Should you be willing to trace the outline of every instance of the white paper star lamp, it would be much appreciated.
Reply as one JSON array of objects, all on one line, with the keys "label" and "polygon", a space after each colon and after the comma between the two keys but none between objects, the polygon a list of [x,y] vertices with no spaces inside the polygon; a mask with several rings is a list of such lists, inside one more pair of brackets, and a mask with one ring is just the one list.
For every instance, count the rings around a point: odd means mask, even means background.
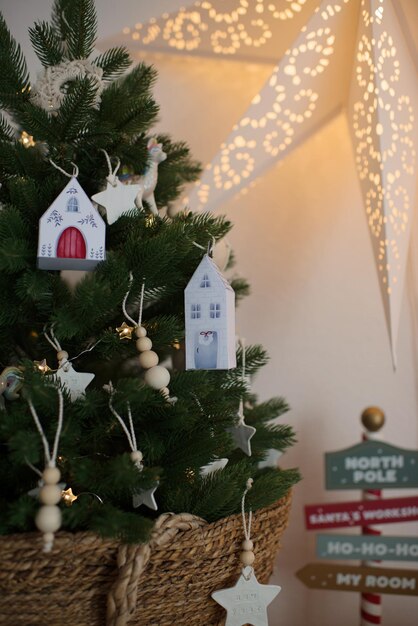
[{"label": "white paper star lamp", "polygon": [[[146,23],[137,22],[133,27],[128,26],[123,29],[123,43],[133,49],[144,49],[161,52],[224,56],[236,59],[259,60],[265,62],[276,63],[279,56],[291,43],[306,21],[307,17],[318,5],[321,0],[201,0],[182,7],[177,11],[156,16]],[[280,47],[283,51],[278,51],[278,40]]]},{"label": "white paper star lamp", "polygon": [[412,218],[417,180],[417,169],[416,158],[418,147],[416,119],[418,108],[418,85],[415,69],[402,31],[390,0],[362,0],[349,105],[349,116],[356,161],[374,254],[392,351],[393,364],[396,368],[396,348]]},{"label": "white paper star lamp", "polygon": [[[266,1],[258,0],[215,0],[197,2],[172,14],[164,14],[148,23],[125,29],[134,46],[162,51],[268,61],[275,57],[280,60],[269,79],[207,167],[200,181],[192,190],[186,202],[193,210],[214,210],[235,194],[246,191],[270,166],[281,160],[316,131],[343,107],[347,107],[364,200],[381,287],[394,364],[396,360],[396,341],[409,238],[417,175],[416,157],[418,137],[414,113],[418,108],[416,72],[406,42],[394,6],[399,14],[410,5],[404,0],[346,0]],[[270,31],[262,39],[249,34],[250,28]]]}]

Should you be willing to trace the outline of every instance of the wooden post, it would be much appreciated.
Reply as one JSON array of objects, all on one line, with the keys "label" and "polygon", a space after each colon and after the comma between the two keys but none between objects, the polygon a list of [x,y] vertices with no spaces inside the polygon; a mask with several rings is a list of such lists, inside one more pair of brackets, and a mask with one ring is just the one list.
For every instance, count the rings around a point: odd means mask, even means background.
[{"label": "wooden post", "polygon": [[[381,595],[374,593],[361,593],[361,626],[381,625],[382,621],[382,614]],[[364,427],[363,440],[375,439],[377,432],[384,426],[385,418],[383,411],[377,407],[368,407],[363,412],[361,416],[361,420]],[[375,500],[381,497],[381,489],[367,489],[362,492],[362,500]],[[369,535],[380,535],[381,531],[372,526],[367,525],[362,527],[362,534]],[[372,566],[381,561],[366,561],[361,564],[365,566]]]}]

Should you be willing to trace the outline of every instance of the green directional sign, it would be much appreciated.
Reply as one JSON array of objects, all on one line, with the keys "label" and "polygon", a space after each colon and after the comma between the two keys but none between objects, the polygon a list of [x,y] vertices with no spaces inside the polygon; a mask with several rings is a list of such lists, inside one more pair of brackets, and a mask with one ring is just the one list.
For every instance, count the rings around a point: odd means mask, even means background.
[{"label": "green directional sign", "polygon": [[405,488],[418,487],[418,451],[402,449],[382,442],[369,440],[340,451],[325,454],[326,476],[326,489],[372,489]]},{"label": "green directional sign", "polygon": [[418,537],[386,536],[361,535],[319,534],[316,538],[316,554],[318,558],[342,560],[343,559],[363,560],[404,561],[418,561]]}]

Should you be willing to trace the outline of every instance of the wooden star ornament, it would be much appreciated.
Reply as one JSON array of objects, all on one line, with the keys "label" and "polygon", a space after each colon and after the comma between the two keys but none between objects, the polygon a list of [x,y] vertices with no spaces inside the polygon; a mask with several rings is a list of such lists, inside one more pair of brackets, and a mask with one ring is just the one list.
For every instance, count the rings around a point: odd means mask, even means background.
[{"label": "wooden star ornament", "polygon": [[268,626],[267,606],[271,603],[281,590],[281,586],[271,585],[263,585],[258,582],[256,578],[252,567],[245,567],[242,572],[235,586],[212,593],[212,598],[227,611],[227,615],[225,626],[243,626],[250,624],[253,626]]}]

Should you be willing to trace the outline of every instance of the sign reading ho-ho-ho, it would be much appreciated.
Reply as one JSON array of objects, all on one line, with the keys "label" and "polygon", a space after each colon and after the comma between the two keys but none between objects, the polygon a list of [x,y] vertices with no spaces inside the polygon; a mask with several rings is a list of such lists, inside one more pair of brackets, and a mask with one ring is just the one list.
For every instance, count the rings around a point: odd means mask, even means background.
[{"label": "sign reading ho-ho-ho", "polygon": [[418,487],[418,451],[402,449],[376,440],[368,440],[340,451],[325,454],[326,476],[326,489],[336,489],[405,488]]},{"label": "sign reading ho-ho-ho", "polygon": [[318,534],[316,538],[316,553],[319,558],[333,559],[372,560],[399,561],[418,561],[418,537],[367,535]]}]

